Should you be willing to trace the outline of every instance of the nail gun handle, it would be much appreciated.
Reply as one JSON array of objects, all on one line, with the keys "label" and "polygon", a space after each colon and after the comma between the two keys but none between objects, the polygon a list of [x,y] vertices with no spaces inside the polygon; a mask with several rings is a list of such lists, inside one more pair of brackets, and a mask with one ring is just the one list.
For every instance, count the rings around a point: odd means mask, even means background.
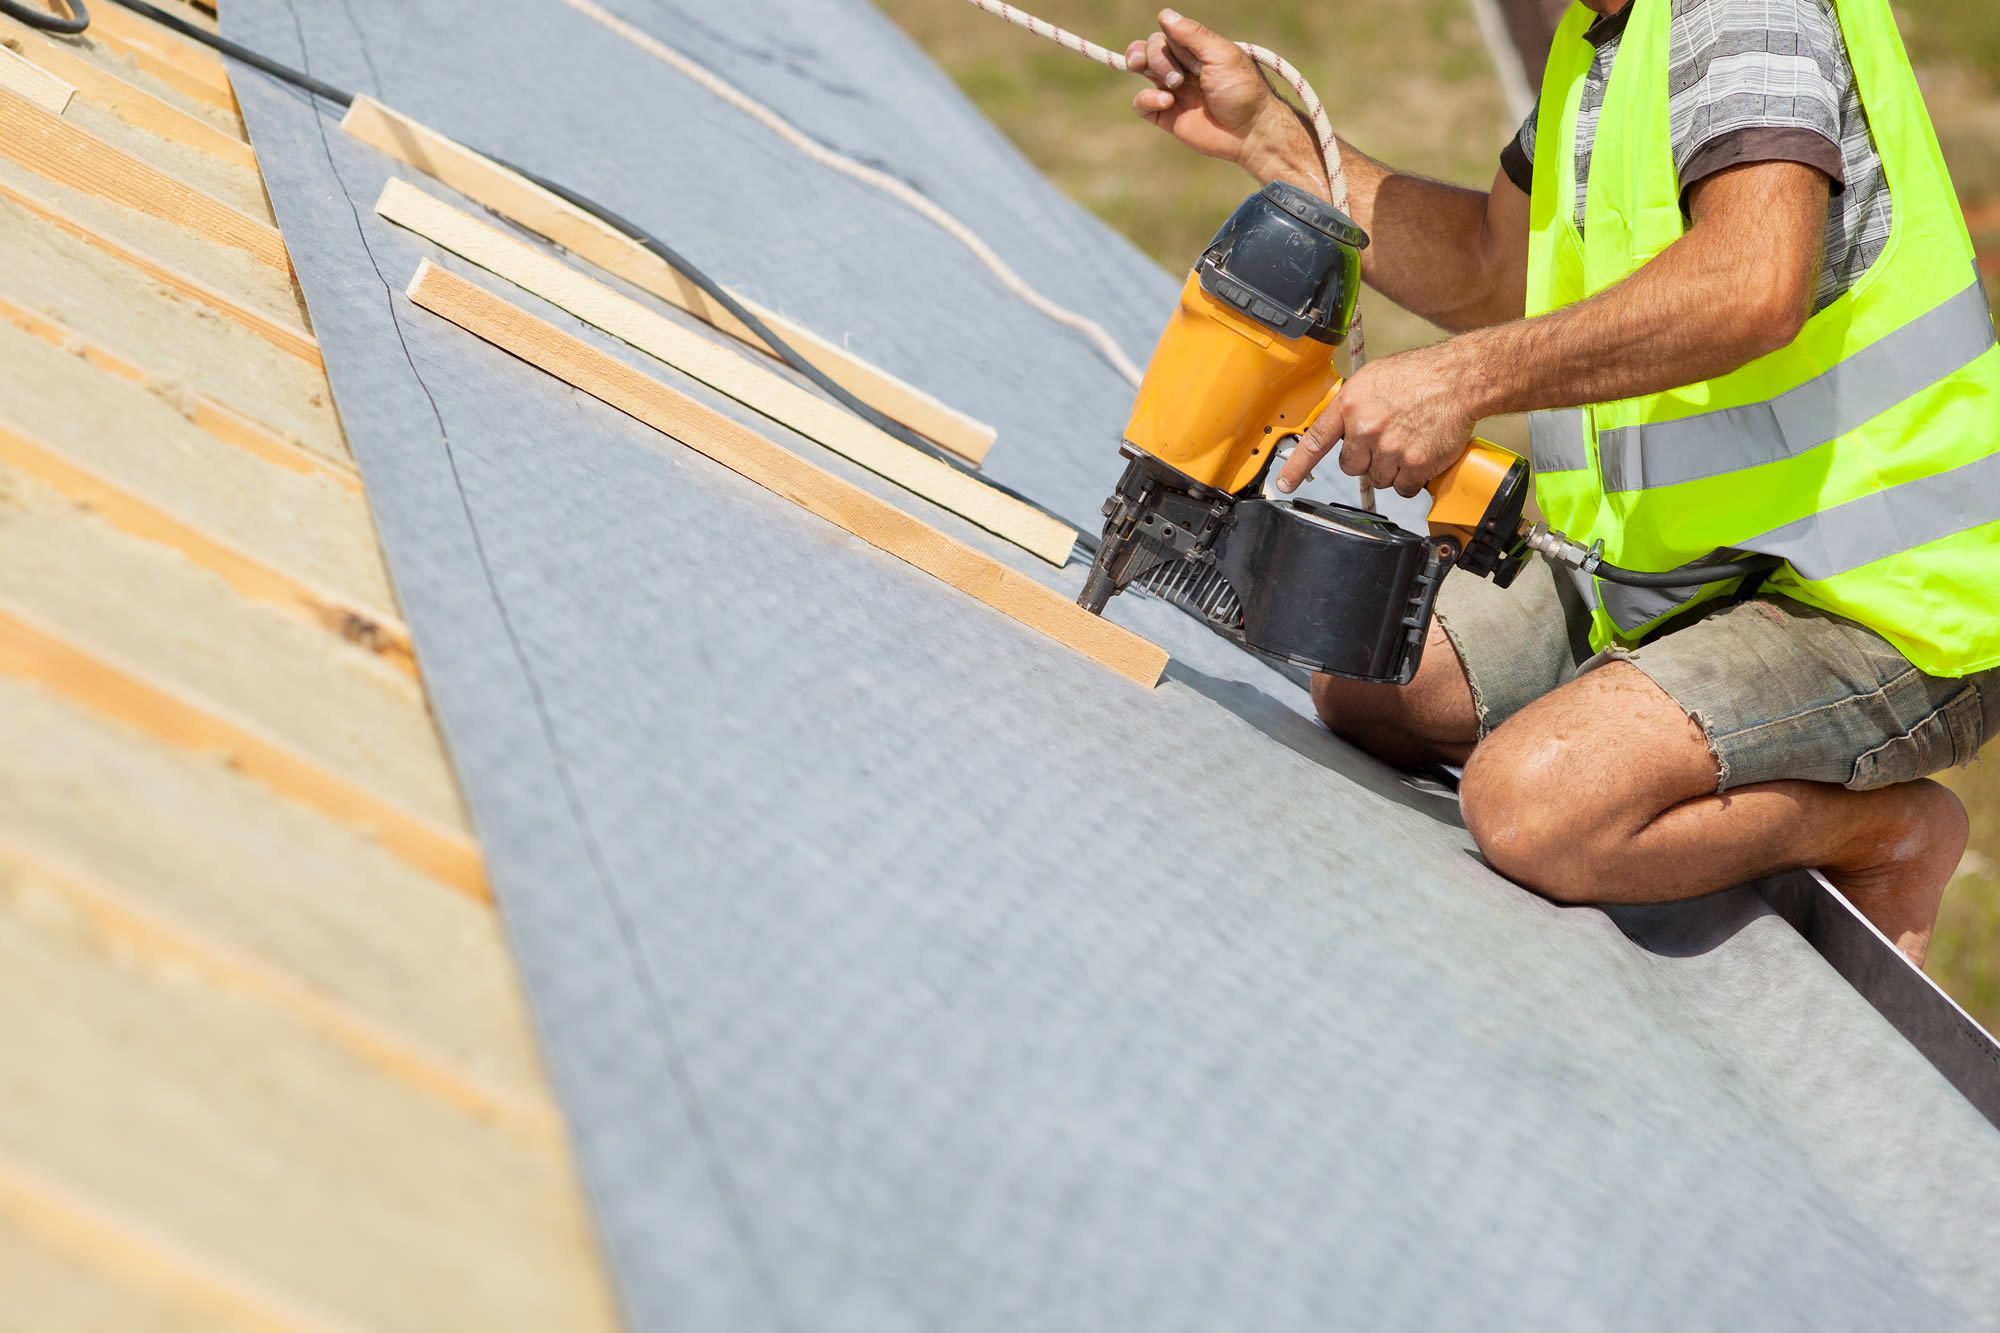
[{"label": "nail gun handle", "polygon": [[1452,536],[1463,549],[1470,550],[1477,541],[1510,540],[1517,529],[1526,498],[1529,470],[1525,459],[1476,437],[1457,461],[1433,478],[1426,487],[1434,498],[1428,521],[1432,536]]}]

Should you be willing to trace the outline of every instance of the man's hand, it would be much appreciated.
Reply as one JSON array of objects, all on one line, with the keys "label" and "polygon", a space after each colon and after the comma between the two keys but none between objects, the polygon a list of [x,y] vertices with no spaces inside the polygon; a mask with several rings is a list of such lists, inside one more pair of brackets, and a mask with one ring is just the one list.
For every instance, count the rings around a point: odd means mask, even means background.
[{"label": "man's hand", "polygon": [[1234,43],[1168,8],[1160,12],[1161,31],[1127,46],[1127,68],[1151,78],[1155,86],[1138,94],[1133,102],[1137,113],[1200,153],[1240,165],[1264,180],[1297,173],[1302,156],[1312,179],[1323,185],[1323,170],[1309,165],[1318,155],[1292,111],[1272,93],[1255,63]]},{"label": "man's hand", "polygon": [[1348,379],[1319,418],[1307,430],[1279,476],[1279,490],[1289,493],[1297,488],[1337,443],[1341,445],[1339,464],[1344,474],[1367,478],[1372,485],[1409,498],[1460,457],[1472,437],[1477,417],[1460,390],[1460,381],[1428,347],[1369,363]]}]

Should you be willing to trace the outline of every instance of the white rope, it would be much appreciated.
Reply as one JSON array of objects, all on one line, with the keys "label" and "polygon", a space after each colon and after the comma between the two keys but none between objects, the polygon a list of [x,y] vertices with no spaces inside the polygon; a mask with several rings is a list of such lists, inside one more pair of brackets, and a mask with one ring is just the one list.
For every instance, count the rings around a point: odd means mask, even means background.
[{"label": "white rope", "polygon": [[591,0],[562,0],[567,5],[670,66],[729,105],[751,117],[812,160],[887,193],[939,227],[973,253],[1010,292],[1050,320],[1084,334],[1119,373],[1136,387],[1143,373],[1101,325],[1048,299],[1028,284],[971,228],[927,197],[898,179],[812,140],[778,114],[677,51],[607,11]]},{"label": "white rope", "polygon": [[[1276,73],[1297,94],[1311,122],[1323,161],[1332,205],[1344,213],[1348,211],[1348,194],[1340,149],[1321,101],[1306,79],[1295,67],[1267,48],[1248,43],[1236,43],[1252,60]],[[971,4],[1095,62],[1129,73],[1124,53],[1105,48],[1026,12],[1003,0],[966,0]],[[1357,310],[1348,339],[1352,367],[1357,369],[1366,361],[1361,318]]]},{"label": "white rope", "polygon": [[[900,180],[813,140],[772,110],[681,53],[604,9],[592,0],[562,0],[566,5],[666,64],[729,105],[758,122],[810,159],[890,195],[933,223],[974,254],[1012,294],[1054,322],[1082,333],[1134,387],[1143,374],[1101,325],[1048,299],[1022,279],[976,232],[945,209]],[[1321,101],[1300,72],[1274,53],[1257,45],[1238,43],[1253,60],[1277,73],[1298,95],[1311,120],[1325,164],[1331,203],[1347,212],[1347,191],[1339,149]],[[973,5],[1110,68],[1129,73],[1123,54],[1095,44],[999,0],[967,0]],[[1357,310],[1348,339],[1351,367],[1358,370],[1365,356],[1361,318]],[[1363,508],[1373,509],[1372,492],[1364,478],[1361,487]]]}]

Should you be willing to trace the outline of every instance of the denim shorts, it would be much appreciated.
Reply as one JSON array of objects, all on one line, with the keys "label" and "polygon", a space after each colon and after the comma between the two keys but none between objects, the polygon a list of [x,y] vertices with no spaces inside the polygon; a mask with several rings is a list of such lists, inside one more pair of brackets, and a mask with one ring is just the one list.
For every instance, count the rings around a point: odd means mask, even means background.
[{"label": "denim shorts", "polygon": [[1616,660],[1630,662],[1673,698],[1704,731],[1718,764],[1718,790],[1778,779],[1814,780],[1862,790],[1887,786],[1969,763],[2000,727],[2000,668],[1964,678],[1937,678],[1919,671],[1882,637],[1853,622],[1772,593],[1718,604],[1673,622],[1635,649],[1590,650],[1588,611],[1571,581],[1535,556],[1506,591],[1463,573],[1445,579],[1435,614],[1464,665],[1484,736],[1532,701],[1594,668]]}]

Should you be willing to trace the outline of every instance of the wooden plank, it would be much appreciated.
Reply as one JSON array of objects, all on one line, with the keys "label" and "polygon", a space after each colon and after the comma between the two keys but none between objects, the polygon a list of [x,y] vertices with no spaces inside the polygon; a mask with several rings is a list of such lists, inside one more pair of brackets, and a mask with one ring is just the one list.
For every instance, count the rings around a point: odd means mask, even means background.
[{"label": "wooden plank", "polygon": [[26,58],[6,44],[0,44],[0,88],[18,95],[50,115],[63,115],[77,90],[74,86]]},{"label": "wooden plank", "polygon": [[407,626],[391,615],[355,604],[274,567],[238,547],[124,489],[93,471],[0,422],[0,460],[45,482],[69,500],[85,506],[127,534],[175,549],[195,564],[222,577],[239,594],[299,613],[345,642],[380,657],[414,680],[419,677]]},{"label": "wooden plank", "polygon": [[40,1240],[91,1265],[147,1287],[159,1288],[216,1321],[217,1327],[249,1333],[359,1333],[352,1326],[302,1306],[251,1277],[184,1248],[179,1242],[140,1219],[127,1216],[47,1175],[25,1160],[0,1152],[0,1213]]},{"label": "wooden plank", "polygon": [[0,197],[19,205],[67,233],[128,264],[182,296],[205,305],[266,338],[276,346],[318,368],[324,368],[317,341],[303,329],[250,308],[167,263],[147,255],[107,235],[48,200],[8,182],[0,181]]},{"label": "wooden plank", "polygon": [[[342,122],[343,131],[428,174],[467,197],[615,275],[767,353],[770,349],[747,328],[672,267],[621,233],[485,157],[365,96],[357,96]],[[996,436],[993,428],[949,407],[928,394],[888,374],[794,322],[737,295],[736,299],[838,384],[874,408],[973,463],[981,462]]]},{"label": "wooden plank", "polygon": [[[206,395],[189,391],[185,413],[193,424],[222,441],[265,461],[302,475],[326,477],[359,494],[363,487],[356,470],[297,444]],[[144,385],[156,377],[150,372],[50,318],[0,297],[0,320],[77,356],[98,369],[126,381]]]},{"label": "wooden plank", "polygon": [[459,255],[899,485],[1061,567],[1074,549],[1076,533],[1069,525],[891,437],[844,409],[767,369],[672,322],[592,278],[403,182],[391,179],[376,204],[377,214]]},{"label": "wooden plank", "polygon": [[0,43],[20,53],[34,64],[73,85],[86,99],[102,104],[131,125],[178,145],[206,152],[239,167],[258,168],[254,152],[247,142],[117,76],[64,44],[46,39],[26,26],[0,14]]},{"label": "wooden plank", "polygon": [[215,939],[121,889],[112,888],[15,835],[0,830],[0,864],[9,864],[77,906],[100,935],[139,955],[159,958],[199,973],[213,983],[271,1004],[399,1080],[481,1120],[502,1123],[537,1136],[560,1133],[560,1117],[547,1099],[493,1086],[397,1031],[350,1008],[244,952]]},{"label": "wooden plank", "polygon": [[165,221],[212,242],[243,250],[260,262],[288,274],[292,269],[280,231],[235,209],[13,93],[0,88],[0,152],[47,179]]},{"label": "wooden plank", "polygon": [[1000,612],[1146,687],[1155,685],[1169,657],[1163,650],[1116,624],[1085,611],[1066,596],[941,533],[891,505],[766,440],[746,428],[475,285],[424,260],[406,290],[413,301],[487,341],[598,398]]},{"label": "wooden plank", "polygon": [[390,852],[447,885],[485,902],[490,900],[477,847],[463,834],[434,824],[299,755],[255,728],[146,677],[139,669],[96,655],[10,606],[0,605],[0,672],[31,681],[104,716],[189,749],[220,752],[234,768],[300,804],[369,833]]},{"label": "wooden plank", "polygon": [[222,58],[217,53],[119,6],[114,0],[92,6],[88,38],[130,56],[139,69],[155,77],[186,96],[240,117],[240,112]]},{"label": "wooden plank", "polygon": [[219,28],[216,13],[216,7],[214,3],[199,4],[191,0],[150,0],[154,7],[169,13],[210,33],[219,33]]}]

